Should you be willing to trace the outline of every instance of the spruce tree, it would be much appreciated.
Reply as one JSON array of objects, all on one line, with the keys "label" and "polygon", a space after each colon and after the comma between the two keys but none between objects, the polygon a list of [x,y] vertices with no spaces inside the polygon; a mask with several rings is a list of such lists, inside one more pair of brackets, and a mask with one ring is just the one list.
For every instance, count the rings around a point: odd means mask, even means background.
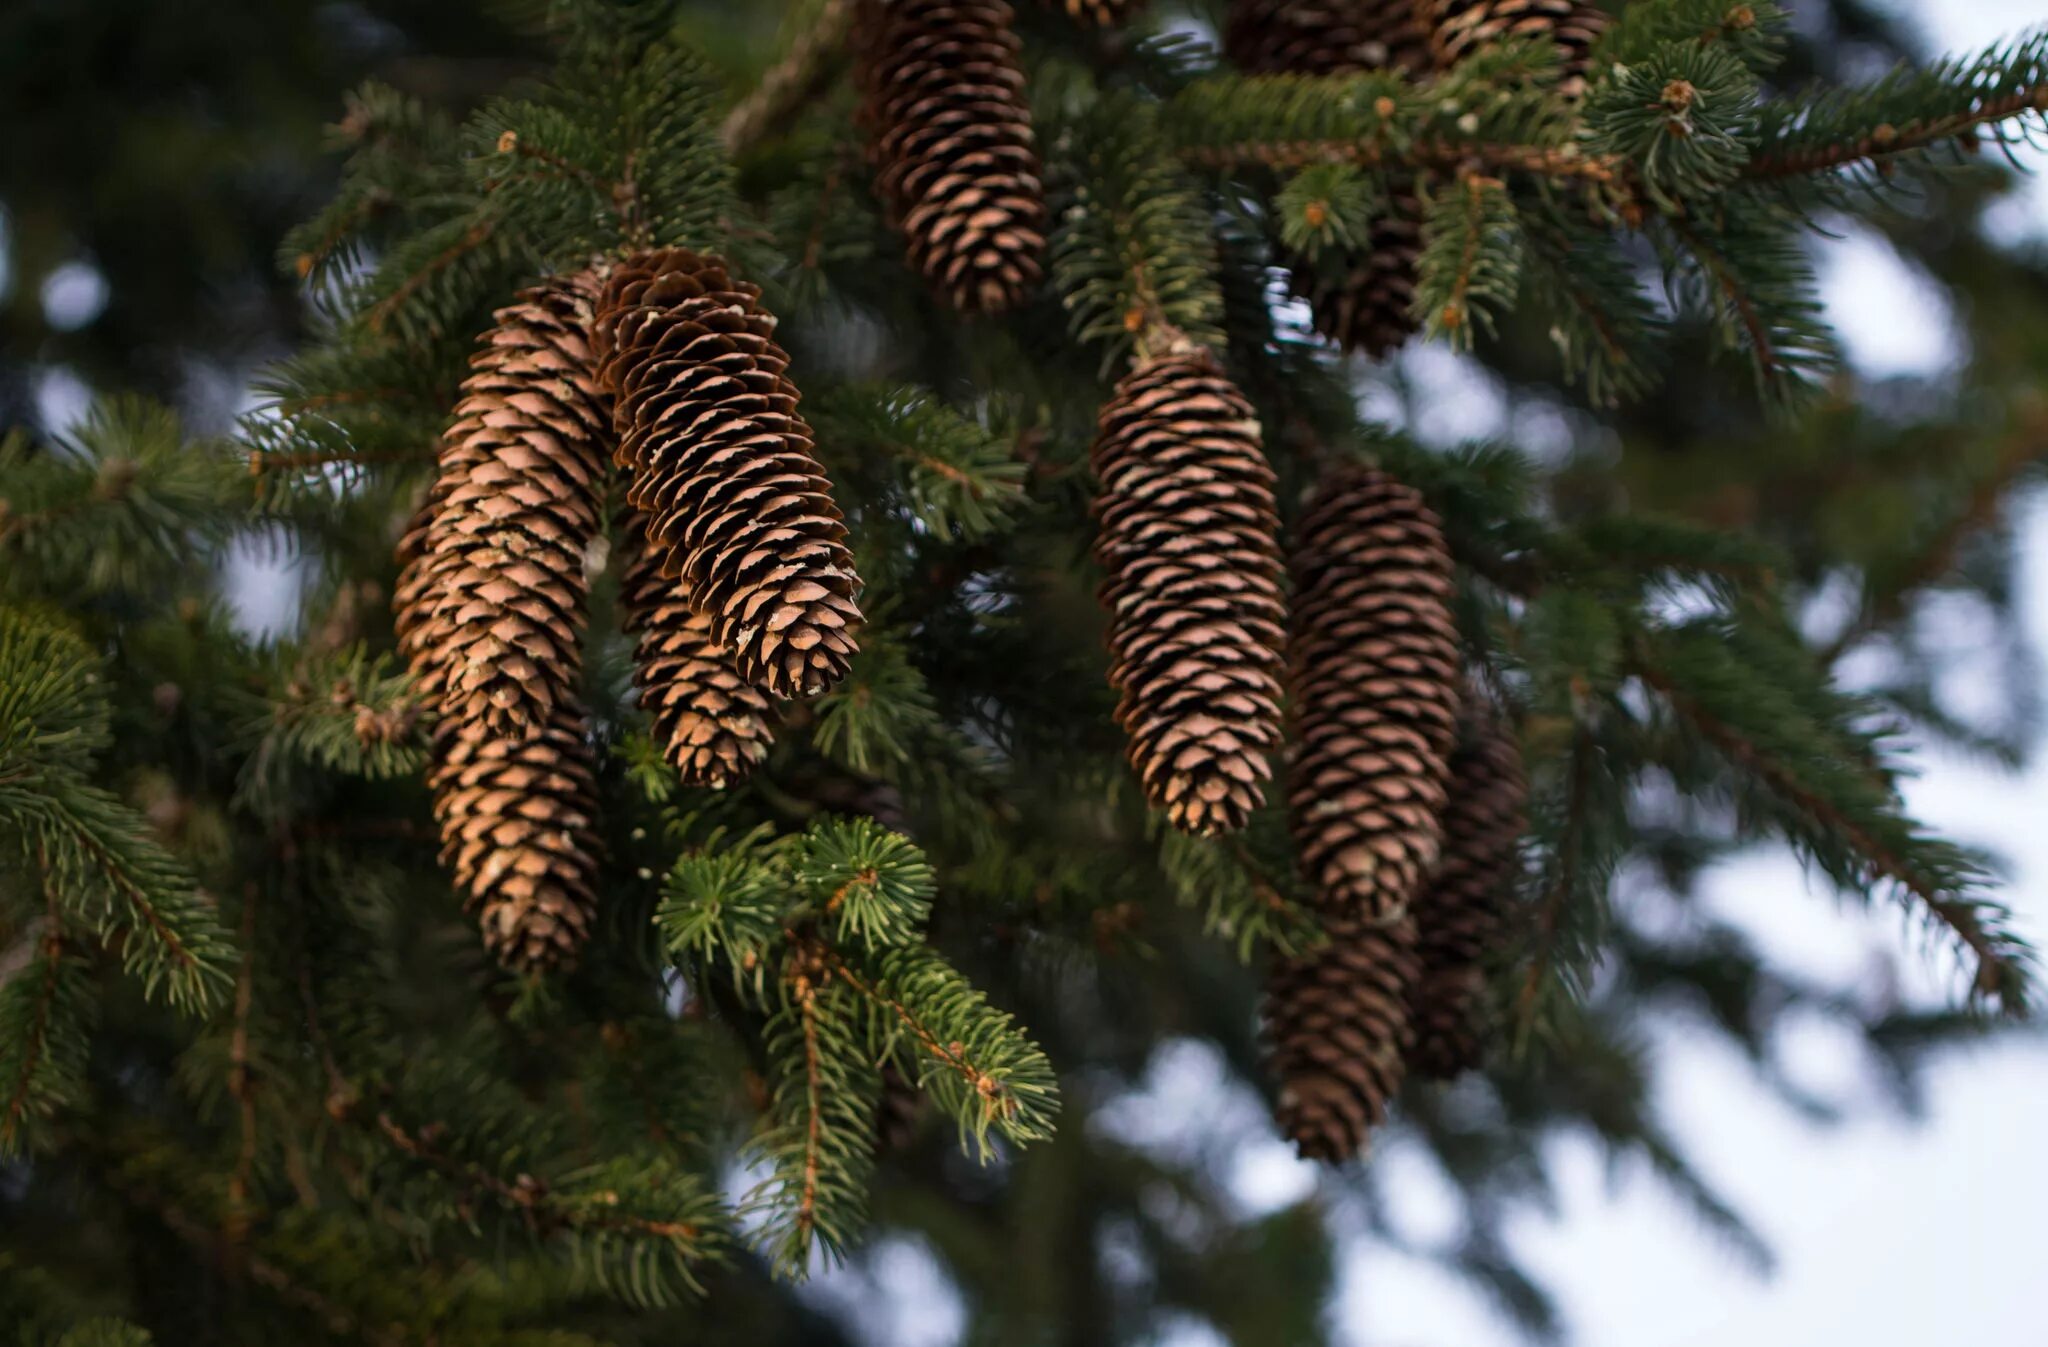
[{"label": "spruce tree", "polygon": [[[1982,858],[1906,811],[1900,731],[1958,739],[1903,621],[1915,595],[1962,572],[1995,591],[1997,509],[2038,460],[2041,413],[2010,396],[2030,372],[1987,361],[1973,436],[1835,397],[1840,355],[1815,301],[1813,243],[1843,218],[1906,234],[1967,211],[1993,149],[2024,156],[2048,109],[2048,36],[1848,83],[1816,80],[1780,6],[1711,0],[1581,2],[792,0],[759,51],[734,38],[729,7],[668,0],[552,0],[504,7],[534,68],[477,98],[365,83],[335,110],[333,198],[277,244],[306,328],[229,435],[189,434],[165,406],[110,394],[75,428],[10,431],[0,448],[0,1323],[23,1342],[836,1342],[846,1335],[794,1287],[884,1230],[917,1234],[970,1301],[975,1342],[1145,1342],[1176,1312],[1249,1344],[1315,1341],[1343,1213],[1311,1201],[1246,1219],[1199,1170],[1107,1141],[1093,1121],[1166,1040],[1208,1039],[1338,1192],[1371,1194],[1376,1128],[1408,1128],[1473,1197],[1470,1232],[1442,1254],[1541,1335],[1553,1311],[1498,1243],[1501,1204],[1528,1193],[1544,1135],[1579,1128],[1649,1162],[1747,1248],[1756,1240],[1684,1163],[1651,1108],[1639,1016],[1694,1002],[1751,1045],[1789,1005],[1843,1016],[1906,1075],[1923,1049],[2025,1014],[2033,962]],[[1679,893],[1713,856],[1766,839],[1790,846],[1846,895],[1898,905],[1961,963],[1952,1008],[1882,1015],[1770,967],[1726,932],[1659,936],[1627,910],[1642,874]],[[1425,442],[1372,416],[1361,392],[1422,341],[1475,355],[1569,411],[1573,453]],[[256,536],[302,581],[295,621],[272,637],[237,622],[222,560]],[[1851,689],[1840,656],[1888,632],[1907,654],[1895,685]],[[1863,588],[1849,625],[1816,638],[1803,620],[1824,580],[1848,574]],[[1885,548],[1816,526],[1878,500],[1900,524]],[[1762,498],[1717,514],[1700,501],[1733,482]],[[1121,1278],[1098,1252],[1115,1238],[1144,1269]]]}]

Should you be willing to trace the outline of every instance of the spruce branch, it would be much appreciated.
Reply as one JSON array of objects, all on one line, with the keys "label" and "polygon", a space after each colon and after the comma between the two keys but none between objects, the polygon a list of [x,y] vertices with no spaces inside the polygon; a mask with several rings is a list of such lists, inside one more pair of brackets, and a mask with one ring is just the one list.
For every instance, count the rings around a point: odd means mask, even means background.
[{"label": "spruce branch", "polygon": [[46,916],[26,962],[0,977],[0,1158],[22,1154],[38,1141],[37,1129],[59,1109],[78,1101],[84,1090],[84,1068],[98,1008],[88,983],[86,962],[67,946],[54,910]]},{"label": "spruce branch", "polygon": [[928,947],[920,945],[889,949],[865,969],[857,969],[837,951],[823,951],[831,971],[883,1012],[884,1026],[892,1023],[914,1043],[919,1059],[918,1083],[960,1124],[962,1141],[985,1158],[989,1153],[988,1133],[992,1130],[1018,1144],[1049,1138],[1059,1101],[1055,1079],[1042,1051],[1013,1027],[1010,1016],[994,1009],[960,974]]},{"label": "spruce branch", "polygon": [[719,133],[729,152],[738,157],[771,135],[815,100],[832,76],[852,27],[855,0],[823,0],[812,14],[800,16],[796,36],[782,56],[765,72],[754,88],[726,114]]},{"label": "spruce branch", "polygon": [[2048,418],[2036,417],[2017,433],[2004,438],[1990,470],[1977,477],[1964,500],[1925,543],[1916,548],[1906,567],[1877,593],[1866,593],[1856,616],[1820,650],[1818,657],[1823,665],[1834,665],[1846,651],[1898,619],[1914,596],[1952,571],[1962,547],[1973,537],[1996,524],[2013,485],[2031,468],[2048,460]]},{"label": "spruce branch", "polygon": [[2048,129],[2048,32],[2038,32],[2012,42],[1996,45],[1973,57],[1952,58],[1926,66],[1902,65],[1880,80],[1859,88],[1823,90],[1767,108],[1747,176],[1765,182],[1823,175],[1847,169],[1883,168],[1894,160],[1948,144],[1970,151],[1986,136],[2003,147],[2020,142],[2039,129]]},{"label": "spruce branch", "polygon": [[1491,336],[1497,312],[1512,304],[1520,277],[1522,249],[1518,215],[1501,180],[1469,173],[1431,196],[1425,222],[1426,245],[1420,259],[1414,313],[1432,337],[1444,337],[1454,350],[1470,350],[1479,329]]},{"label": "spruce branch", "polygon": [[1724,632],[1697,626],[1636,639],[1630,646],[1630,669],[1739,771],[1755,779],[1791,812],[1780,823],[1791,839],[1843,884],[1861,888],[1888,881],[1917,903],[1975,959],[1973,991],[1996,1000],[2007,1013],[2024,1013],[2030,996],[2031,950],[2004,927],[2005,909],[1979,895],[1982,867],[1958,849],[1934,840],[1900,812],[1887,780],[1875,777],[1857,760],[1844,760],[1837,734],[1806,721],[1813,698],[1794,705],[1780,686],[1762,684],[1732,655]]}]

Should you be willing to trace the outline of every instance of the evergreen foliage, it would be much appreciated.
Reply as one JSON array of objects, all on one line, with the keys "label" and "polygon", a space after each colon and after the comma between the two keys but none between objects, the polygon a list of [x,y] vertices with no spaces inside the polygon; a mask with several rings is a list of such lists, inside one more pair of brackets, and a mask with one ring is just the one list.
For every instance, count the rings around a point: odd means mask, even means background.
[{"label": "evergreen foliage", "polygon": [[[1505,1249],[1502,1213],[1544,1197],[1543,1137],[1576,1128],[1645,1163],[1753,1259],[1762,1245],[1689,1166],[1653,1110],[1645,1009],[1699,1006],[1761,1062],[1784,1015],[1813,1012],[1855,1026],[1905,1091],[1928,1052],[2033,1004],[2032,953],[1997,898],[1996,864],[1923,826],[1902,800],[1906,732],[1954,737],[1908,623],[1913,596],[1938,583],[2002,592],[1990,550],[1998,503],[2038,470],[2038,408],[1937,455],[1941,427],[1825,401],[1840,355],[1817,304],[1811,240],[1840,211],[1904,231],[1965,199],[1982,146],[2019,152],[2048,110],[2048,36],[1847,87],[1788,83],[1811,59],[1777,5],[1634,0],[1598,41],[1583,97],[1567,97],[1547,43],[1507,42],[1429,77],[1238,75],[1163,3],[1107,32],[1028,11],[1017,19],[1053,227],[1046,283],[1001,318],[942,312],[882,227],[842,71],[849,5],[787,7],[788,50],[766,71],[715,5],[583,0],[513,7],[550,64],[476,98],[432,97],[370,81],[340,107],[332,198],[278,247],[311,321],[231,440],[189,433],[153,403],[110,397],[72,431],[0,438],[0,1320],[36,1345],[187,1341],[213,1315],[225,1340],[531,1343],[842,1340],[778,1284],[858,1256],[871,1226],[917,1231],[977,1303],[976,1342],[1151,1340],[1167,1306],[1251,1344],[1322,1340],[1333,1228],[1316,1200],[1248,1220],[1209,1177],[1112,1135],[1105,1106],[1163,1038],[1202,1038],[1249,1075],[1257,966],[1323,940],[1279,804],[1222,838],[1166,828],[1123,762],[1091,591],[1088,448],[1111,383],[1136,361],[1202,347],[1257,409],[1285,525],[1318,478],[1366,465],[1416,488],[1444,523],[1467,673],[1504,712],[1530,769],[1529,835],[1490,989],[1513,1039],[1488,1062],[1483,1109],[1416,1085],[1395,1112],[1472,1198],[1472,1225],[1438,1254],[1540,1337],[1555,1311]],[[613,632],[621,549],[597,543],[585,687],[605,855],[595,933],[573,973],[511,976],[485,958],[434,853],[422,776],[437,722],[393,646],[391,550],[419,500],[477,334],[521,287],[661,247],[716,256],[763,291],[866,586],[859,654],[829,692],[779,706],[774,747],[752,777],[717,793],[680,786],[630,694],[628,642]],[[1281,265],[1317,266],[1364,246],[1389,200],[1425,201],[1415,314],[1431,337],[1569,398],[1575,454],[1432,444],[1362,416],[1349,366],[1276,303]],[[1683,893],[1709,860],[1763,839],[1785,842],[1845,894],[1898,902],[1968,967],[1956,1008],[1878,1013],[1776,971],[1711,916],[1666,939],[1627,900],[1636,872]],[[1782,473],[1835,510],[1850,454],[1912,546],[1868,554],[1771,507]],[[298,609],[274,637],[232,620],[227,559],[256,553],[290,566]],[[1834,658],[1875,632],[1896,634],[1908,669],[1895,686],[1846,692]],[[909,1082],[944,1126],[894,1157],[876,1124],[890,1082]],[[1804,606],[1846,567],[1863,587],[1851,624],[1828,642],[1802,636]],[[1733,522],[1692,510],[1737,457],[1760,504]],[[1704,430],[1654,400],[1679,375],[1709,380]],[[1683,466],[1649,484],[1643,469],[1645,425],[1685,441]],[[1120,1230],[1145,1288],[1112,1285],[1097,1253]],[[122,1271],[131,1258],[198,1292],[174,1304]]]}]

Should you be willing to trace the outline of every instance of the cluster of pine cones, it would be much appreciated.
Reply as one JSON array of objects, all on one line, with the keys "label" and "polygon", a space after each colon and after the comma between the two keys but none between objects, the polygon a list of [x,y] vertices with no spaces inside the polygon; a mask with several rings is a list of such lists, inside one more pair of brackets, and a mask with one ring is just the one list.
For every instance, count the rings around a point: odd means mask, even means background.
[{"label": "cluster of pine cones", "polygon": [[[572,959],[592,922],[598,853],[593,754],[577,692],[591,572],[603,554],[619,558],[622,620],[635,645],[637,685],[665,754],[689,785],[736,782],[767,755],[776,700],[817,695],[844,675],[855,649],[858,583],[842,526],[760,294],[714,258],[667,248],[598,263],[522,294],[483,338],[439,454],[439,477],[401,547],[398,638],[436,723],[430,780],[446,858],[497,955],[513,968],[543,969]],[[1326,478],[1283,556],[1274,483],[1254,411],[1209,351],[1169,331],[1154,333],[1102,412],[1093,460],[1117,717],[1146,796],[1177,828],[1208,835],[1241,829],[1263,802],[1274,756],[1289,739],[1286,803],[1330,941],[1274,970],[1266,1011],[1284,1126],[1308,1156],[1355,1155],[1408,1069],[1448,1077],[1478,1059],[1486,957],[1499,941],[1501,891],[1517,860],[1524,790],[1515,742],[1463,677],[1450,607],[1452,569],[1439,525],[1417,493],[1375,469],[1351,468]],[[1009,5],[1003,0],[859,0],[860,69],[877,180],[917,270],[960,312],[994,314],[1021,303],[1041,281],[1045,205]],[[1326,74],[1381,67],[1438,69],[1496,37],[1548,32],[1581,55],[1599,26],[1574,0],[1235,0],[1225,41],[1245,68]],[[1346,285],[1316,294],[1318,320],[1339,340],[1382,350],[1406,337],[1420,207],[1399,194]],[[1112,22],[1132,6],[1120,0],[1048,0],[1087,24]],[[605,540],[613,482],[626,502]]]},{"label": "cluster of pine cones", "polygon": [[1417,492],[1376,469],[1352,466],[1327,475],[1299,521],[1291,556],[1283,566],[1272,482],[1254,410],[1208,352],[1183,340],[1140,360],[1103,409],[1092,461],[1100,484],[1097,543],[1120,723],[1147,799],[1181,830],[1209,835],[1241,829],[1263,800],[1271,755],[1283,742],[1283,685],[1293,717],[1285,796],[1297,851],[1318,903],[1328,942],[1274,969],[1265,1009],[1282,1125],[1307,1156],[1339,1160],[1357,1153],[1409,1069],[1447,1079],[1479,1061],[1489,958],[1500,942],[1504,897],[1524,828],[1520,752],[1488,702],[1465,684],[1451,604],[1454,572],[1439,523]]},{"label": "cluster of pine cones", "polygon": [[399,549],[403,568],[394,599],[400,646],[437,721],[430,778],[446,861],[481,921],[486,944],[513,968],[553,967],[573,957],[592,923],[597,852],[593,755],[577,696],[592,562],[604,542],[608,486],[622,474],[626,507],[610,551],[622,558],[621,608],[636,649],[636,680],[666,756],[689,785],[726,786],[766,755],[774,699],[815,695],[843,676],[855,647],[857,581],[841,523],[756,288],[732,278],[720,262],[683,250],[658,250],[551,281],[522,295],[483,337],[440,452],[437,481]]}]

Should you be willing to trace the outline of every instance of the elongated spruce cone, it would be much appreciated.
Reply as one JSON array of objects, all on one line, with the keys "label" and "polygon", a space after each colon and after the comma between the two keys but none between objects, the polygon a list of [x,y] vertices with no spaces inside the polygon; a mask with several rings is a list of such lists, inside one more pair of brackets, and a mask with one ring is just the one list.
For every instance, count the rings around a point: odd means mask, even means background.
[{"label": "elongated spruce cone", "polygon": [[561,709],[548,726],[502,738],[479,733],[473,724],[445,721],[438,725],[429,780],[443,842],[442,857],[479,920],[485,944],[507,966],[519,971],[542,971],[571,963],[588,934],[595,905],[595,880],[600,847],[594,831],[596,804],[593,756],[580,715]]},{"label": "elongated spruce cone", "polygon": [[1451,613],[1452,569],[1438,521],[1417,492],[1375,469],[1354,468],[1335,473],[1320,486],[1301,523],[1292,560],[1295,587],[1289,649],[1296,741],[1288,771],[1289,814],[1301,861],[1325,908],[1387,921],[1401,917],[1438,855],[1449,753],[1456,738],[1461,682],[1455,623]]},{"label": "elongated spruce cone", "polygon": [[632,514],[620,528],[626,559],[620,594],[624,630],[635,639],[635,682],[665,758],[676,768],[684,785],[723,788],[743,779],[766,756],[770,746],[772,706],[767,697],[739,674],[727,652],[713,638],[711,620],[689,605],[678,581],[662,575],[656,553],[646,545],[643,517]]},{"label": "elongated spruce cone", "polygon": [[1345,256],[1341,274],[1324,277],[1303,261],[1292,268],[1296,289],[1307,292],[1314,328],[1347,350],[1359,350],[1375,360],[1389,358],[1421,329],[1414,308],[1423,242],[1423,208],[1420,198],[1412,190],[1393,192],[1382,215],[1370,225],[1364,252]]},{"label": "elongated spruce cone", "polygon": [[1387,68],[1423,71],[1431,65],[1430,33],[1410,0],[1231,0],[1223,31],[1224,54],[1238,67],[1250,73],[1335,75]]},{"label": "elongated spruce cone", "polygon": [[863,0],[857,19],[865,121],[870,129],[878,187],[907,242],[910,264],[963,312],[996,314],[1018,305],[1040,282],[1045,238],[1044,190],[1010,5],[1004,0]]},{"label": "elongated spruce cone", "polygon": [[1520,749],[1509,730],[1490,712],[1474,720],[1450,764],[1449,799],[1443,815],[1443,850],[1437,868],[1415,905],[1420,972],[1409,1002],[1417,1033],[1409,1061],[1411,1070],[1427,1078],[1448,1079],[1479,1064],[1483,1054],[1486,1006],[1486,963],[1495,954],[1505,923],[1507,892],[1526,825],[1526,785]]},{"label": "elongated spruce cone", "polygon": [[618,265],[604,290],[595,323],[602,385],[615,396],[618,462],[628,470],[628,501],[646,516],[663,571],[680,579],[688,603],[709,617],[714,637],[745,679],[775,697],[818,694],[843,676],[855,648],[858,584],[841,517],[797,406],[799,393],[787,374],[788,357],[772,339],[775,318],[760,307],[758,288],[732,278],[721,261],[673,248],[644,254]]},{"label": "elongated spruce cone", "polygon": [[1452,67],[1476,52],[1503,40],[1549,37],[1559,45],[1563,74],[1562,90],[1570,97],[1582,94],[1587,84],[1589,51],[1609,23],[1607,13],[1586,0],[1420,0],[1427,10],[1434,62],[1441,68]]},{"label": "elongated spruce cone", "polygon": [[482,337],[453,420],[440,445],[438,479],[400,553],[404,565],[393,600],[399,643],[426,700],[439,715],[479,724],[493,734],[511,734],[549,723],[556,709],[576,703],[588,593],[586,553],[598,533],[611,417],[609,399],[598,390],[587,334],[598,283],[585,273],[535,287],[496,315],[498,325]]},{"label": "elongated spruce cone", "polygon": [[1102,412],[1092,459],[1100,485],[1096,555],[1107,576],[1100,596],[1109,614],[1110,682],[1121,694],[1117,715],[1148,799],[1181,830],[1207,834],[1239,829],[1262,801],[1270,754],[1281,738],[1280,681],[1285,615],[1272,471],[1264,458],[1255,411],[1207,352],[1192,348],[1139,366],[1123,379]]},{"label": "elongated spruce cone", "polygon": [[1406,1002],[1417,973],[1415,922],[1407,916],[1382,924],[1347,913],[1326,913],[1322,921],[1329,943],[1300,956],[1279,961],[1270,974],[1263,1010],[1270,1067],[1277,1085],[1276,1121],[1304,1158],[1341,1163],[1364,1150],[1370,1130],[1383,1121],[1404,1077],[1404,1061],[1413,1037]]}]

